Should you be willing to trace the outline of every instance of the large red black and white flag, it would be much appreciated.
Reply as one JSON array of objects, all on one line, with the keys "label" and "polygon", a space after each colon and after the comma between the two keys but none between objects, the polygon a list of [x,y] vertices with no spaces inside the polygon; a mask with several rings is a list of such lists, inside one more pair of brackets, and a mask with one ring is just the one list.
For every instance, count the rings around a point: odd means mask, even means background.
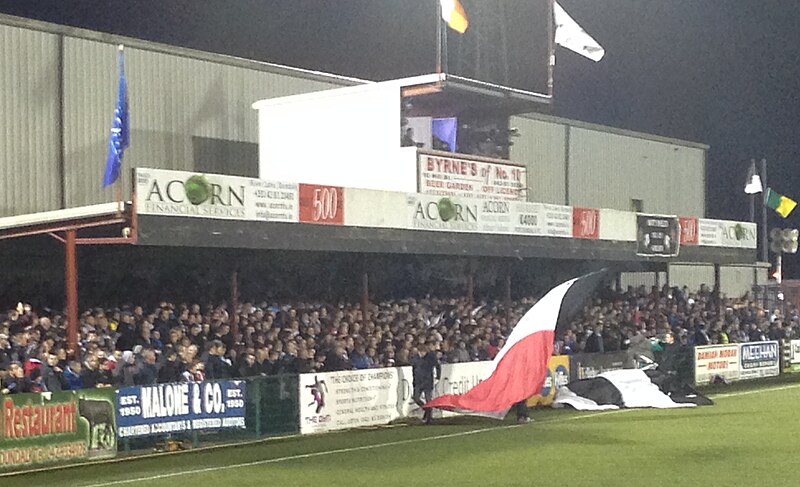
[{"label": "large red black and white flag", "polygon": [[605,273],[600,271],[567,281],[553,288],[526,313],[511,332],[505,345],[492,362],[488,377],[464,394],[447,394],[437,397],[425,404],[425,408],[439,408],[469,414],[502,418],[514,404],[539,393],[546,377],[548,361],[553,351],[556,326],[566,326],[585,305]]}]

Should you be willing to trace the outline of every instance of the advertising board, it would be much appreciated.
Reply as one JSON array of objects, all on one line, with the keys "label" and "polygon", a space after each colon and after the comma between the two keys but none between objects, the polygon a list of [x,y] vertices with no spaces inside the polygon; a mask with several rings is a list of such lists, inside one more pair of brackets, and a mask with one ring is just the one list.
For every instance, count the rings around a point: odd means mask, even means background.
[{"label": "advertising board", "polygon": [[546,406],[551,405],[555,397],[557,389],[567,385],[570,379],[570,357],[566,355],[551,356],[548,362],[548,373],[542,388],[540,394],[532,396],[527,402],[528,406]]},{"label": "advertising board", "polygon": [[125,438],[209,430],[214,430],[245,427],[245,414],[246,382],[238,380],[162,384],[146,386],[127,387],[116,390],[116,409],[119,438]]},{"label": "advertising board", "polygon": [[740,376],[739,353],[739,344],[731,344],[727,345],[719,345],[701,346],[695,347],[695,385],[709,384],[717,375],[728,381],[733,381],[738,380]]},{"label": "advertising board", "polygon": [[253,221],[298,222],[298,185],[294,183],[286,183],[225,175],[193,173],[178,171],[138,168],[135,175],[137,213],[144,215],[153,215]]},{"label": "advertising board", "polygon": [[435,154],[420,152],[418,158],[418,191],[424,194],[442,196],[525,201],[526,197],[527,171],[525,166],[499,161],[476,160],[445,153]]},{"label": "advertising board", "polygon": [[76,391],[30,394],[13,394],[0,396],[2,412],[0,416],[0,470],[17,469],[61,461],[110,458],[115,456],[117,451],[113,390],[100,388]]},{"label": "advertising board", "polygon": [[750,379],[777,376],[780,372],[780,347],[778,341],[767,341],[765,342],[752,342],[740,344],[740,379]]}]

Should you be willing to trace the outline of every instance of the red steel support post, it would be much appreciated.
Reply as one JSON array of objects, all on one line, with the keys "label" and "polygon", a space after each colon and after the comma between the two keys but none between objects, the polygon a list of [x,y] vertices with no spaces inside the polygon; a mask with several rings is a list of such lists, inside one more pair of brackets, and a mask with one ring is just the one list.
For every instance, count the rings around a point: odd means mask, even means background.
[{"label": "red steel support post", "polygon": [[68,344],[68,352],[70,356],[76,357],[78,353],[78,332],[79,328],[78,319],[78,278],[77,261],[76,230],[66,230],[65,249],[65,271],[66,317],[68,324],[67,334]]}]

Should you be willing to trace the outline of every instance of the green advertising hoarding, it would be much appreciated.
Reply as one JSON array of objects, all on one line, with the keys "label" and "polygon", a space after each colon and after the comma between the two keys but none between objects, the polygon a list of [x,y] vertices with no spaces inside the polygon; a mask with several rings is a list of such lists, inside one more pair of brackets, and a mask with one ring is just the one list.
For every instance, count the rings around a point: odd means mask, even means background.
[{"label": "green advertising hoarding", "polygon": [[49,463],[114,457],[117,451],[114,403],[114,390],[108,388],[51,393],[0,395],[0,470],[20,470]]}]

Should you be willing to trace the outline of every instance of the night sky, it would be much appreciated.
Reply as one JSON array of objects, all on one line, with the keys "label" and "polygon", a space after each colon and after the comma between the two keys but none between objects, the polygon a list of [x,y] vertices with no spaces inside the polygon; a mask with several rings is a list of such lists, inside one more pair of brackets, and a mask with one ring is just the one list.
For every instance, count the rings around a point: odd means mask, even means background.
[{"label": "night sky", "polygon": [[[709,217],[748,220],[749,200],[742,191],[750,158],[767,158],[772,188],[800,199],[800,178],[795,169],[800,158],[800,98],[797,94],[800,83],[800,7],[794,0],[559,0],[563,7],[606,49],[606,57],[597,64],[561,48],[557,51],[555,115],[660,135],[702,142],[711,145],[707,175],[707,212]],[[425,18],[434,8],[433,0],[41,0],[0,1],[0,12],[194,48],[371,79],[432,71],[431,44],[424,36],[409,36],[414,19]],[[800,227],[800,209],[786,221],[771,213],[769,224]],[[795,257],[784,259],[794,275]]]}]

